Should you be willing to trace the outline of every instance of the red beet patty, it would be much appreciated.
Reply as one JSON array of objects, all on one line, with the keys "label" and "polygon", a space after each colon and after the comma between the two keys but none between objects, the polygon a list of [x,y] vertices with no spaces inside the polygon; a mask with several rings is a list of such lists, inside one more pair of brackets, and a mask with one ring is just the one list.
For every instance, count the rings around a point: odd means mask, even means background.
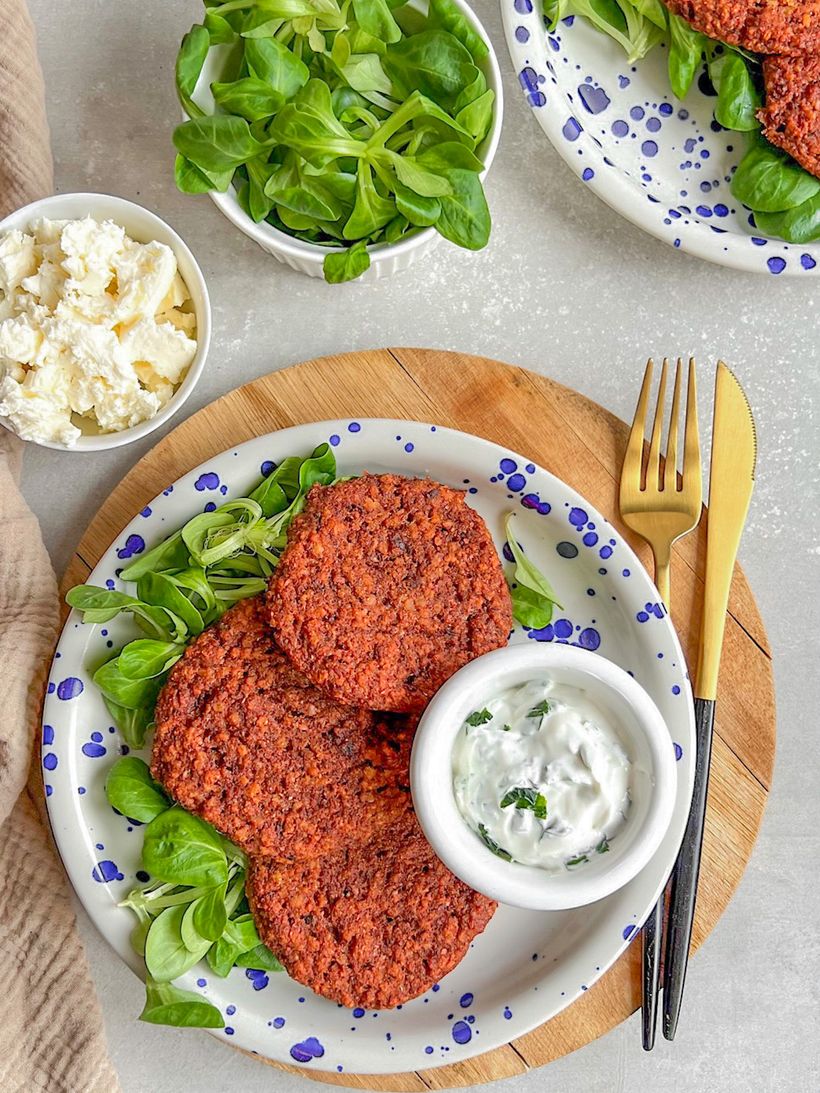
[{"label": "red beet patty", "polygon": [[420,995],[460,963],[473,939],[486,927],[497,905],[460,882],[437,858],[421,831],[411,807],[407,808],[398,822],[379,831],[370,843],[346,848],[322,858],[281,865],[268,858],[253,858],[248,877],[248,900],[262,940],[277,955],[290,975],[317,993],[349,1007],[390,1008]]},{"label": "red beet patty", "polygon": [[404,809],[409,795],[408,768],[412,729],[405,719],[378,717],[365,710],[344,706],[321,692],[294,669],[274,641],[262,596],[239,602],[192,643],[171,672],[158,700],[151,768],[155,777],[182,806],[204,819],[248,853],[268,854],[279,860],[309,859],[366,838]]},{"label": "red beet patty", "polygon": [[815,52],[820,44],[820,0],[665,0],[667,8],[685,19],[697,30],[714,39],[764,54],[794,54]]},{"label": "red beet patty", "polygon": [[766,103],[759,115],[767,139],[784,150],[813,175],[820,177],[820,52],[803,57],[768,57],[764,62],[763,68],[766,91]]},{"label": "red beet patty", "polygon": [[286,549],[269,586],[269,614],[278,642],[293,662],[313,683],[342,703],[376,710],[419,711],[453,672],[479,655],[506,644],[512,624],[510,598],[499,559],[484,520],[465,503],[464,493],[432,481],[389,475],[367,475],[327,487],[313,486],[303,512],[291,525]]}]

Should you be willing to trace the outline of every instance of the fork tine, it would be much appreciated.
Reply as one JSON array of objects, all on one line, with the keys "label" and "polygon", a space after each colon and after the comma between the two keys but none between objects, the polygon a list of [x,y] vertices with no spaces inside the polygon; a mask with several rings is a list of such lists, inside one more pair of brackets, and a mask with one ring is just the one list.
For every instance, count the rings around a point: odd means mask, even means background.
[{"label": "fork tine", "polygon": [[665,459],[665,465],[663,489],[667,492],[675,492],[677,488],[678,431],[682,365],[682,360],[678,357],[676,367],[673,397],[670,419]]},{"label": "fork tine", "polygon": [[689,366],[684,441],[684,457],[682,471],[685,486],[689,488],[690,484],[695,484],[699,501],[702,497],[702,474],[697,405],[696,376],[696,365],[694,357],[689,359]]},{"label": "fork tine", "polygon": [[632,488],[639,490],[641,486],[641,472],[645,429],[649,396],[654,366],[653,358],[650,358],[647,363],[625,455],[621,479],[622,487],[628,485]]},{"label": "fork tine", "polygon": [[660,378],[655,412],[648,459],[646,473],[646,485],[649,489],[650,482],[654,489],[659,488],[659,470],[660,448],[663,420],[668,363],[668,359],[664,357]]}]

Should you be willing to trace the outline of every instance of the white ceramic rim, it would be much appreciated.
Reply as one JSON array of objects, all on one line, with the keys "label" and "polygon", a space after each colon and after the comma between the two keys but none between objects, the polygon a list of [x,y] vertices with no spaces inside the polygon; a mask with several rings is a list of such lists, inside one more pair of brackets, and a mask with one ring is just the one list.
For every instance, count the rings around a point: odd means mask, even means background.
[{"label": "white ceramic rim", "polygon": [[[232,187],[226,192],[209,191],[209,195],[227,219],[266,250],[274,249],[281,254],[300,260],[321,265],[326,254],[341,252],[346,248],[324,246],[300,240],[281,231],[264,221],[256,223],[241,210]],[[488,45],[488,54],[481,66],[487,78],[488,86],[495,94],[495,104],[492,125],[481,146],[481,153],[485,166],[479,177],[484,179],[494,159],[500,138],[504,107],[502,81],[498,59],[490,38],[475,12],[462,0],[451,0]],[[437,234],[434,227],[423,229],[395,243],[379,243],[367,248],[373,262],[396,258],[425,245]]]},{"label": "white ceramic rim", "polygon": [[[116,209],[141,217],[166,237],[179,262],[180,254],[190,269],[184,279],[193,303],[197,324],[197,352],[182,382],[168,402],[155,416],[121,432],[81,436],[73,447],[52,441],[37,441],[38,446],[71,453],[98,451],[113,449],[143,438],[164,424],[181,409],[196,385],[203,369],[211,338],[212,318],[208,289],[201,269],[189,247],[174,229],[156,213],[134,202],[114,195],[92,192],[77,192],[52,195],[23,206],[0,221],[0,233],[11,230],[24,230],[25,225],[42,216],[52,219],[69,219],[87,215],[97,218],[117,220]],[[78,205],[77,211],[67,213],[58,211],[65,203]],[[0,425],[17,435],[10,421],[0,415]]]},{"label": "white ceramic rim", "polygon": [[[750,244],[750,239],[730,232],[716,236],[710,227],[693,217],[688,230],[679,234],[680,245],[675,248],[712,263],[736,270],[767,276],[771,273]],[[648,204],[645,196],[618,170],[596,171],[594,177],[583,183],[611,208],[633,224],[668,245],[672,245],[668,231],[664,231],[662,221],[647,214]],[[533,0],[530,12],[519,12],[515,7],[515,0],[500,0],[503,28],[516,79],[524,68],[533,67],[532,54],[534,36],[545,36],[541,0]],[[566,117],[552,105],[553,97],[543,106],[528,105],[556,151],[579,179],[590,158],[597,163],[603,155],[585,128],[577,140],[570,146],[561,134]],[[757,233],[771,243],[766,255],[787,259],[785,267],[777,276],[820,276],[820,243],[792,244]],[[816,264],[810,270],[792,260],[801,254],[812,256]],[[531,32],[528,41],[522,44],[515,38],[515,28],[523,25]],[[582,147],[587,158],[576,155],[578,147]],[[521,88],[526,101],[527,89]]]},{"label": "white ceramic rim", "polygon": [[[449,869],[473,888],[502,903],[539,910],[561,910],[582,907],[610,895],[633,879],[656,853],[671,823],[677,789],[677,778],[670,733],[659,709],[645,690],[618,665],[592,652],[563,645],[509,645],[478,658],[459,670],[438,691],[423,714],[414,741],[411,762],[411,788],[416,812],[429,842]],[[573,685],[583,688],[585,680],[596,682],[596,700],[603,690],[624,700],[634,718],[635,726],[617,721],[625,736],[643,736],[651,757],[653,782],[642,826],[634,827],[628,844],[621,851],[615,838],[609,855],[596,861],[597,870],[581,868],[556,877],[538,868],[504,861],[484,846],[460,816],[452,785],[452,748],[466,716],[475,707],[477,695],[492,693],[494,688],[522,683],[538,674],[552,671],[570,675]]]}]

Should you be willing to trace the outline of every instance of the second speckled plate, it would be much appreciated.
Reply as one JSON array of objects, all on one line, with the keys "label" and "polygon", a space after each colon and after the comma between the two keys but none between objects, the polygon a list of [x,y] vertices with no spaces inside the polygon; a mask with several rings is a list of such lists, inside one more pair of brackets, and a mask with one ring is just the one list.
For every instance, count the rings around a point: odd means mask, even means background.
[{"label": "second speckled plate", "polygon": [[[503,517],[514,507],[519,541],[558,590],[564,606],[551,626],[540,632],[516,631],[513,641],[563,641],[593,650],[632,672],[664,713],[679,766],[674,820],[658,854],[632,883],[606,900],[576,911],[545,913],[501,907],[461,964],[424,996],[392,1011],[348,1010],[315,995],[286,976],[234,969],[227,979],[216,979],[204,963],[178,980],[181,986],[202,991],[226,1016],[227,1025],[213,1034],[270,1059],[320,1070],[381,1073],[428,1068],[462,1060],[514,1040],[568,1006],[615,962],[656,900],[672,866],[685,825],[693,775],[694,727],[690,690],[678,640],[645,570],[617,532],[573,490],[523,457],[475,436],[419,423],[374,419],[312,423],[263,436],[220,454],[171,484],[123,529],[90,576],[88,582],[123,589],[119,574],[127,559],[142,553],[198,512],[245,493],[274,464],[328,440],[335,448],[340,474],[387,471],[434,478],[469,491],[468,500],[485,519],[500,550],[503,543]],[[139,828],[109,808],[104,793],[105,774],[124,747],[91,680],[92,669],[134,634],[127,620],[86,626],[73,611],[65,626],[51,670],[44,715],[42,759],[49,812],[57,844],[76,891],[93,921],[123,960],[139,973],[143,970],[129,943],[132,915],[117,904],[136,881],[142,836]],[[141,989],[134,983],[134,1019],[141,1009]]]},{"label": "second speckled plate", "polygon": [[750,272],[804,276],[820,274],[820,244],[793,245],[759,235],[747,209],[730,195],[731,175],[746,150],[747,135],[719,128],[713,121],[714,95],[696,81],[684,103],[674,98],[668,82],[666,44],[654,48],[646,58],[630,66],[622,47],[581,18],[567,18],[548,34],[544,24],[541,0],[500,0],[507,43],[523,94],[553,146],[584,183],[621,215],[670,245],[721,265]]}]

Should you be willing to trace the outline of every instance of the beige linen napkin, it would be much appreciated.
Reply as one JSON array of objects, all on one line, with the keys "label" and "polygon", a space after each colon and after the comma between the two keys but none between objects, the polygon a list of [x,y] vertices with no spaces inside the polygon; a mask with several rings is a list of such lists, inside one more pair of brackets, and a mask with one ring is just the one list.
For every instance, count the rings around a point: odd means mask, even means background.
[{"label": "beige linen napkin", "polygon": [[[101,1016],[68,892],[68,884],[45,827],[38,747],[32,751],[47,666],[59,623],[56,581],[35,518],[18,491],[22,443],[0,427],[0,743],[0,1089],[5,1093],[113,1093],[119,1085],[107,1053]],[[0,216],[52,191],[52,169],[44,107],[42,78],[35,50],[33,29],[23,0],[0,0]]]}]

